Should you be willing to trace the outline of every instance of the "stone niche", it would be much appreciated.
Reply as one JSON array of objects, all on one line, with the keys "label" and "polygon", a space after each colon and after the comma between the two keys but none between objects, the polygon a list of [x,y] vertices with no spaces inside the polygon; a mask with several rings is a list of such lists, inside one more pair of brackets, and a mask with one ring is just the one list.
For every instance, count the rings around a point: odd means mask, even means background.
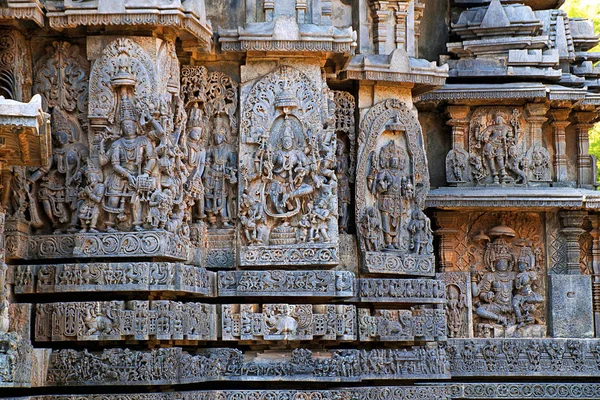
[{"label": "stone niche", "polygon": [[389,99],[372,106],[361,120],[356,185],[356,212],[362,258],[362,268],[364,272],[410,275],[432,276],[435,272],[432,238],[429,218],[422,211],[424,200],[429,188],[429,178],[421,130],[415,111],[401,101],[394,99]]},{"label": "stone niche", "polygon": [[241,225],[239,259],[239,266],[266,265],[336,265],[339,261],[338,206],[336,166],[335,104],[333,94],[328,88],[319,65],[300,62],[293,64],[283,61],[280,66],[260,61],[242,68],[241,114],[239,172],[239,216]]},{"label": "stone niche", "polygon": [[552,180],[551,154],[543,140],[541,125],[545,119],[534,118],[522,107],[498,106],[474,107],[469,115],[469,107],[460,107],[448,106],[448,112],[453,119],[448,123],[453,126],[453,147],[446,156],[446,181],[453,186],[548,186]]},{"label": "stone niche", "polygon": [[446,283],[446,310],[449,337],[531,337],[542,338],[546,336],[546,270],[545,215],[537,212],[466,212],[456,214],[456,223],[451,247],[440,246],[440,258],[454,261],[437,276]]}]

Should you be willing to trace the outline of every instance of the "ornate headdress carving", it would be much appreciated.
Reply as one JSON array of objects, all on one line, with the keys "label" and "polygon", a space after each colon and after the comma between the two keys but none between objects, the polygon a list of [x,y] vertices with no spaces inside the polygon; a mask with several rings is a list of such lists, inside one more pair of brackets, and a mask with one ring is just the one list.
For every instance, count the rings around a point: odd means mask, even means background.
[{"label": "ornate headdress carving", "polygon": [[120,113],[119,117],[121,122],[126,121],[137,121],[135,107],[132,101],[127,97],[123,96],[121,101],[120,108]]},{"label": "ornate headdress carving", "polygon": [[76,139],[73,137],[74,133],[74,127],[73,122],[69,120],[69,119],[59,107],[55,107],[52,112],[52,131],[56,133],[57,132],[62,132],[67,133],[72,139]]}]

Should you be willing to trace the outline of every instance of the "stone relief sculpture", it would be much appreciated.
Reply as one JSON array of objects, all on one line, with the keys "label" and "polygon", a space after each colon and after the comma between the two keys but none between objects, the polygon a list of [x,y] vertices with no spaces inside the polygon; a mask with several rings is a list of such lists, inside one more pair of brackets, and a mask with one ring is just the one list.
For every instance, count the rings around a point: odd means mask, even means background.
[{"label": "stone relief sculpture", "polygon": [[332,340],[349,341],[356,340],[356,310],[354,306],[340,305],[313,305],[265,304],[261,306],[257,304],[231,304],[222,306],[221,318],[222,322],[221,332],[223,340],[288,340],[292,341],[303,340]]},{"label": "stone relief sculpture", "polygon": [[335,127],[337,139],[336,148],[336,173],[338,185],[338,219],[339,229],[341,233],[348,233],[351,219],[351,209],[353,194],[353,188],[356,165],[356,141],[354,117],[355,105],[355,99],[350,93],[341,91],[333,91],[334,95],[335,109]]},{"label": "stone relief sculpture", "polygon": [[[246,98],[242,114],[240,172],[239,190],[243,199],[240,208],[245,233],[242,237],[243,247],[240,254],[241,265],[268,262],[291,262],[303,264],[320,263],[337,263],[338,217],[336,162],[336,143],[334,113],[335,109],[331,94],[322,82],[314,82],[303,72],[290,66],[281,66],[257,81]],[[279,259],[275,252],[281,252],[283,258]],[[318,85],[325,87],[323,91],[317,89]]]},{"label": "stone relief sculpture", "polygon": [[[86,176],[86,185],[76,191],[77,211],[74,217],[80,224],[74,251],[81,255],[90,255],[94,252],[117,255],[129,252],[124,245],[107,251],[98,239],[103,234],[118,234],[122,245],[127,242],[122,232],[140,232],[141,252],[152,251],[143,237],[145,231],[168,231],[167,246],[185,259],[183,245],[189,241],[188,218],[185,213],[189,205],[182,186],[187,176],[184,153],[179,144],[186,124],[186,116],[179,97],[179,65],[174,53],[174,44],[160,41],[154,51],[146,43],[122,38],[108,44],[95,63],[90,75],[90,99],[89,108],[91,127],[94,133],[91,155],[85,168],[78,169],[78,173]],[[156,52],[151,58],[149,51]]]},{"label": "stone relief sculpture", "polygon": [[46,54],[33,66],[36,72],[33,84],[33,91],[41,94],[45,109],[51,114],[53,151],[49,166],[30,171],[25,189],[32,200],[29,204],[31,227],[40,231],[44,223],[42,218],[47,218],[55,234],[78,231],[78,209],[81,202],[78,195],[85,183],[82,171],[89,154],[89,146],[87,132],[88,123],[87,118],[89,63],[80,53],[79,47],[66,42],[57,41],[46,47]]},{"label": "stone relief sculpture", "polygon": [[550,182],[550,155],[547,149],[541,145],[541,139],[528,148],[527,143],[534,139],[527,137],[532,135],[537,126],[535,122],[525,119],[521,108],[499,107],[479,107],[473,111],[468,122],[467,133],[468,151],[464,150],[464,143],[455,135],[457,143],[453,144],[453,148],[446,157],[446,170],[447,182],[453,184],[494,185],[537,185]]},{"label": "stone relief sculpture", "polygon": [[[191,217],[194,224],[202,223],[207,227],[206,252],[204,259],[209,267],[233,267],[235,263],[235,226],[238,215],[243,225],[254,218],[237,211],[237,170],[238,84],[223,72],[210,72],[204,67],[195,67],[187,66],[182,69],[181,77],[183,106],[187,116],[187,126],[182,131],[182,142],[184,149],[187,176],[185,186],[189,202],[194,204],[191,211]],[[205,228],[195,227],[197,231]]]},{"label": "stone relief sculpture", "polygon": [[543,297],[533,289],[539,289],[538,270],[536,256],[527,242],[518,242],[520,249],[516,251],[512,242],[516,234],[514,230],[504,225],[499,225],[489,230],[488,235],[482,232],[475,238],[485,247],[483,261],[485,270],[473,272],[472,278],[473,312],[477,317],[475,323],[476,336],[489,337],[532,335],[540,337],[545,337],[545,325],[539,323],[534,317],[534,311],[539,304],[544,302]]},{"label": "stone relief sculpture", "polygon": [[423,202],[428,189],[428,175],[419,125],[411,111],[402,102],[395,100],[387,100],[376,105],[369,110],[361,122],[357,176],[357,193],[356,212],[359,223],[360,243],[363,254],[363,268],[370,273],[395,273],[417,275],[431,275],[433,271],[432,241],[433,237],[428,217],[422,211]]}]

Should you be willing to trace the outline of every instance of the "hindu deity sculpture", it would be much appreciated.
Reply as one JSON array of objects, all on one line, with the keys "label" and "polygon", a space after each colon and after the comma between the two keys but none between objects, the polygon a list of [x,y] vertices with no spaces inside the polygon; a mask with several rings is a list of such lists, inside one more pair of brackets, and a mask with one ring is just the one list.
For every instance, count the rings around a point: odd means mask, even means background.
[{"label": "hindu deity sculpture", "polygon": [[237,169],[236,171],[237,160],[236,156],[230,145],[226,142],[228,135],[226,126],[222,118],[216,118],[215,127],[212,145],[208,149],[206,153],[206,167],[204,171],[204,206],[210,227],[222,227],[227,228],[231,227],[232,197],[231,187],[237,183]]},{"label": "hindu deity sculpture", "polygon": [[107,213],[107,218],[105,222],[108,232],[114,232],[117,223],[124,223],[127,219],[127,211],[131,212],[133,230],[139,231],[143,230],[142,203],[148,201],[152,188],[156,184],[153,175],[157,162],[157,156],[154,145],[148,137],[138,134],[138,125],[134,106],[130,99],[124,96],[121,100],[120,109],[120,137],[112,143],[108,151],[104,150],[104,143],[100,142],[99,159],[100,165],[104,166],[108,164],[112,167],[105,181],[105,202],[102,207]]}]

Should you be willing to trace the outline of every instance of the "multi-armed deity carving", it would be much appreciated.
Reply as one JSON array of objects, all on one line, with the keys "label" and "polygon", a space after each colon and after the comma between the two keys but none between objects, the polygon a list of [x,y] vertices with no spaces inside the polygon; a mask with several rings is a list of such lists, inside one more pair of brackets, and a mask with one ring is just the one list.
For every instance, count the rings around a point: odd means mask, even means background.
[{"label": "multi-armed deity carving", "polygon": [[[181,131],[185,127],[186,119],[179,94],[179,65],[171,42],[159,42],[155,49],[143,42],[138,43],[132,39],[120,38],[107,45],[97,59],[90,75],[90,90],[89,115],[91,128],[94,134],[91,144],[90,156],[84,166],[82,156],[75,170],[81,185],[73,194],[77,207],[73,207],[71,228],[78,226],[81,235],[91,231],[95,236],[84,236],[76,245],[78,254],[92,254],[97,246],[98,231],[109,233],[133,231],[166,230],[183,239],[189,236],[186,214],[187,202],[182,189],[186,174],[183,152],[180,147]],[[74,150],[60,150],[67,153],[67,161],[75,162]]]},{"label": "multi-armed deity carving", "polygon": [[[540,184],[551,180],[550,174],[551,168],[549,151],[541,144],[541,138],[536,139],[541,128],[536,121],[525,121],[520,108],[498,107],[480,107],[475,110],[470,117],[468,128],[456,122],[452,123],[454,141],[453,146],[446,158],[446,178],[448,183],[455,184],[494,185],[523,185]],[[461,133],[465,130],[466,138]],[[466,151],[464,139],[467,141]]]},{"label": "multi-armed deity carving", "polygon": [[357,173],[357,200],[356,209],[361,248],[364,256],[364,268],[369,272],[379,272],[418,275],[430,275],[434,272],[433,259],[432,236],[429,218],[422,211],[424,199],[428,190],[428,174],[420,128],[415,116],[405,104],[395,100],[388,100],[374,106],[363,118],[359,140],[360,144]]},{"label": "multi-armed deity carving", "polygon": [[[333,96],[319,74],[312,71],[312,77],[291,66],[282,66],[256,81],[245,101],[241,127],[240,188],[241,197],[239,214],[243,232],[242,238],[243,246],[240,257],[242,265],[269,262],[288,262],[304,264],[326,264],[337,263],[338,217],[336,162],[335,108]],[[314,82],[315,74],[320,79]]]},{"label": "multi-armed deity carving", "polygon": [[481,246],[483,268],[473,268],[471,275],[475,335],[484,337],[515,336],[545,336],[545,326],[540,317],[540,311],[543,307],[544,299],[540,293],[542,285],[540,252],[532,248],[532,243],[525,239],[515,239],[516,232],[507,226],[501,225],[489,229],[487,235],[482,231],[472,239]]}]

